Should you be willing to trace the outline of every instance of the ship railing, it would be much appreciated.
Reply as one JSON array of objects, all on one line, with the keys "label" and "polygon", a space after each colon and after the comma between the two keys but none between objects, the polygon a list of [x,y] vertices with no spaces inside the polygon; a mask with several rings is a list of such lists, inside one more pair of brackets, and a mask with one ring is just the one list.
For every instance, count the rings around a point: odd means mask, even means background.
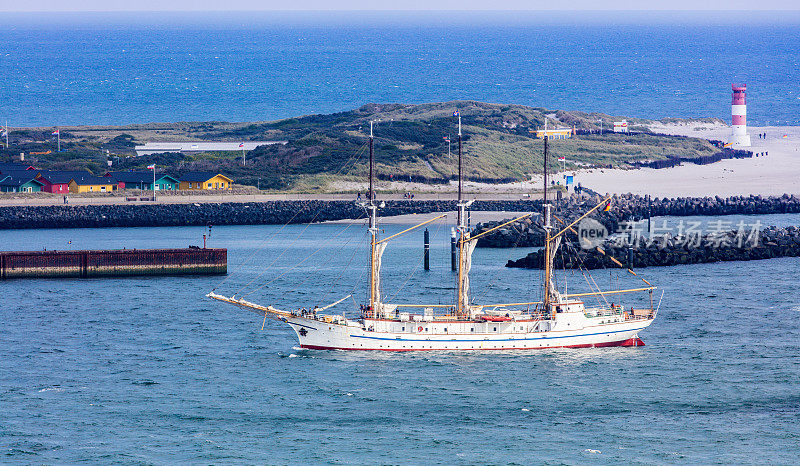
[{"label": "ship railing", "polygon": [[626,320],[647,320],[655,318],[655,310],[647,308],[642,309],[631,308],[630,311],[625,313],[626,317]]}]

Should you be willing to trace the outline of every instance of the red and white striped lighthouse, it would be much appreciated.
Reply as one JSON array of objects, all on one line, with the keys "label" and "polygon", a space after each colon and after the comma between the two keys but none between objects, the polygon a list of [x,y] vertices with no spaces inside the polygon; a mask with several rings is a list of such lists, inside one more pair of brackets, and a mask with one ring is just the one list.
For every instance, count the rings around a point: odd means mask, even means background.
[{"label": "red and white striped lighthouse", "polygon": [[732,84],[732,103],[731,107],[732,117],[732,126],[733,130],[729,141],[733,146],[744,147],[749,147],[751,143],[750,137],[747,133],[746,118],[746,84],[740,85]]}]

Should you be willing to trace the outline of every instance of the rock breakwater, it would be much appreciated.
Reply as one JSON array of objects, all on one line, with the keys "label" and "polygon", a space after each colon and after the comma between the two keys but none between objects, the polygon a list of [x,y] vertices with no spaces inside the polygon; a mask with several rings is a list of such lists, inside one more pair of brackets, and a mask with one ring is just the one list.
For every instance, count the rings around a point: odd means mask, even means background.
[{"label": "rock breakwater", "polygon": [[[677,235],[665,234],[654,241],[647,238],[639,238],[634,241],[607,240],[600,248],[581,249],[574,243],[566,243],[555,257],[555,267],[561,269],[587,269],[616,268],[620,267],[611,258],[615,258],[627,267],[636,268],[731,261],[753,260],[800,256],[800,229],[796,225],[784,228],[769,227],[760,231],[744,231],[738,230],[702,235]],[[541,250],[529,254],[525,257],[516,261],[510,260],[506,267],[543,269],[544,254]]]},{"label": "rock breakwater", "polygon": [[[0,229],[46,228],[128,227],[159,226],[277,224],[318,222],[334,220],[365,218],[365,209],[352,201],[321,201],[292,200],[243,203],[155,204],[24,206],[12,206],[0,207]],[[648,216],[667,216],[791,213],[800,212],[800,198],[795,196],[769,197],[756,196],[723,198],[698,198],[652,199],[642,196],[624,195],[613,198],[611,211],[597,217],[613,232],[621,221],[642,219]],[[480,246],[508,247],[541,245],[541,232],[534,223],[529,221],[521,226],[512,226],[487,236],[479,242]],[[385,201],[385,207],[380,210],[380,216],[393,216],[407,214],[420,214],[456,210],[455,201],[415,200]],[[527,200],[477,200],[470,208],[477,211],[541,211],[541,201]],[[568,220],[576,217],[602,199],[598,194],[571,197],[559,202],[556,215]],[[478,224],[476,233],[500,223]],[[510,228],[525,232],[526,238],[519,239]]]},{"label": "rock breakwater", "polygon": [[[229,225],[304,223],[336,220],[366,218],[365,208],[351,201],[267,201],[269,202],[239,203],[159,204],[146,205],[26,206],[12,206],[0,208],[0,229],[123,227]],[[381,216],[391,216],[456,210],[455,201],[386,201],[385,207],[379,210]],[[537,208],[532,200],[514,201],[478,201],[473,204],[473,209],[491,211],[525,211]]]},{"label": "rock breakwater", "polygon": [[[780,197],[752,196],[689,198],[656,198],[628,194],[613,197],[610,210],[592,216],[599,221],[611,232],[617,231],[621,222],[636,221],[657,216],[711,216],[792,213],[800,213],[800,197],[786,194]],[[485,236],[478,240],[478,247],[541,247],[544,243],[544,235],[537,219],[525,219],[517,223],[510,225]],[[598,194],[592,193],[585,197],[574,196],[556,205],[555,215],[567,221],[577,218],[604,198]],[[475,235],[504,223],[506,220],[477,224],[472,234]],[[538,211],[541,207],[541,203],[537,201],[534,208]]]}]

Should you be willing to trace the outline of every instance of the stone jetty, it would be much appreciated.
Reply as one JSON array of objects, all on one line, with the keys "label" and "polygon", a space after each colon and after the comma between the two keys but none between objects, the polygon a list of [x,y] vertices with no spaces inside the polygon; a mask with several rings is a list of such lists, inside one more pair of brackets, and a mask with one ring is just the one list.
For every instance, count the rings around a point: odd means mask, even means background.
[{"label": "stone jetty", "polygon": [[[354,201],[330,201],[291,200],[283,201],[180,204],[13,206],[0,207],[0,229],[113,227],[231,225],[303,223],[364,218],[366,211]],[[672,216],[789,213],[800,212],[800,198],[794,196],[770,197],[754,196],[723,198],[696,198],[652,199],[646,196],[622,195],[612,199],[612,210],[597,217],[613,232],[621,221],[642,219],[648,216]],[[387,200],[380,212],[381,216],[390,216],[448,211],[456,210],[455,201],[435,200]],[[510,227],[486,236],[478,245],[499,247],[541,245],[541,234],[533,223],[529,222],[522,227],[527,236],[518,241],[518,235],[511,234]],[[478,200],[471,207],[472,211],[541,211],[541,201],[524,200]],[[568,220],[576,217],[602,199],[598,193],[583,193],[558,202],[556,215]],[[496,224],[478,224],[476,232]]]},{"label": "stone jetty", "polygon": [[[800,198],[788,194],[778,197],[752,196],[689,198],[656,198],[628,194],[613,197],[611,211],[592,216],[612,232],[616,231],[621,222],[636,221],[656,216],[711,216],[792,213],[800,213]],[[539,219],[524,219],[519,222],[505,227],[485,236],[478,240],[478,247],[541,247],[544,243],[544,232],[538,225]],[[576,218],[605,198],[596,193],[591,193],[585,196],[575,196],[556,204],[555,215],[568,222]],[[505,221],[479,223],[472,232],[473,236],[504,223]],[[536,202],[535,212],[541,210],[541,202]]]},{"label": "stone jetty", "polygon": [[[200,226],[205,225],[296,224],[336,220],[366,218],[365,209],[353,201],[321,201],[294,200],[242,203],[154,204],[145,205],[17,206],[0,207],[0,229],[44,228],[138,227],[147,226]],[[456,201],[386,201],[385,207],[380,209],[380,216],[393,216],[407,214],[421,214],[444,211],[455,211]],[[494,211],[526,211],[537,209],[539,203],[529,200],[477,201],[473,204],[473,210]]]},{"label": "stone jetty", "polygon": [[[800,256],[800,229],[796,225],[783,228],[769,227],[762,230],[737,230],[701,235],[674,235],[667,233],[656,238],[641,237],[632,239],[623,236],[605,241],[600,247],[601,251],[596,247],[583,249],[574,243],[567,242],[556,256],[555,267],[562,269],[585,269],[616,268],[620,266],[609,258],[613,257],[627,267],[636,268],[717,262],[724,261],[738,261]],[[542,269],[544,257],[543,250],[538,250],[516,261],[510,260],[506,267]]]}]

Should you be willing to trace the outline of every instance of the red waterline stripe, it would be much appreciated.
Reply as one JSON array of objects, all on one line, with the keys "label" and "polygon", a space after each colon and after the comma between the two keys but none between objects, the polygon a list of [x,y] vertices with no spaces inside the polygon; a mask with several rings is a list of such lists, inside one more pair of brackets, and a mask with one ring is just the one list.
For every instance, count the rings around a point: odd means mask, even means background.
[{"label": "red waterline stripe", "polygon": [[567,348],[582,348],[605,347],[632,347],[645,346],[645,343],[639,338],[631,338],[626,340],[602,343],[545,347],[532,347],[518,348],[514,347],[502,348],[458,348],[454,349],[444,348],[397,349],[385,348],[346,348],[332,347],[313,345],[300,345],[302,349],[324,350],[371,351],[402,352],[419,351],[486,351],[533,350],[544,349]]}]

